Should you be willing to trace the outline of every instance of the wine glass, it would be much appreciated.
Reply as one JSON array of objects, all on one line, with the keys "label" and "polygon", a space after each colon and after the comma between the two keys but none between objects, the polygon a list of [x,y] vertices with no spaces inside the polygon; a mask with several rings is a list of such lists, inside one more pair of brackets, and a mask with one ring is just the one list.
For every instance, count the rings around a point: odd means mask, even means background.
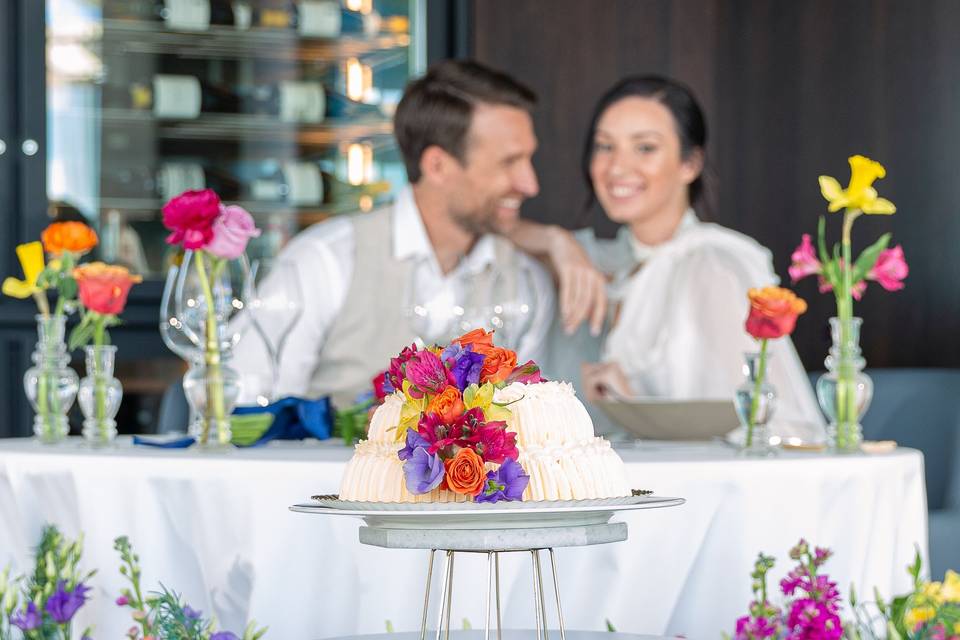
[{"label": "wine glass", "polygon": [[464,311],[460,320],[460,328],[464,331],[479,328],[495,331],[495,341],[498,346],[514,350],[518,348],[523,337],[532,328],[535,312],[540,302],[540,293],[537,288],[537,282],[529,266],[513,264],[505,266],[497,266],[485,284],[480,283],[472,289],[470,304]]},{"label": "wine glass", "polygon": [[280,371],[280,363],[288,337],[303,313],[302,289],[296,265],[288,261],[265,258],[252,262],[246,299],[248,313],[254,329],[263,341],[270,358],[271,368],[270,387],[267,403],[275,401],[278,396],[278,387]]},{"label": "wine glass", "polygon": [[424,344],[444,343],[452,337],[457,327],[457,318],[464,312],[454,294],[446,288],[429,286],[430,282],[436,279],[436,269],[427,256],[419,259],[412,265],[403,296],[402,311],[418,341]]}]

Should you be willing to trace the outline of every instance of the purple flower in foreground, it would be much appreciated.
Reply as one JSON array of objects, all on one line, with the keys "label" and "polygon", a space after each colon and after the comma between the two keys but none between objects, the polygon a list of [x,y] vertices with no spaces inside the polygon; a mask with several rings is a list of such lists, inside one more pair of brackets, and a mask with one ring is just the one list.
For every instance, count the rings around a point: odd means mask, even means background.
[{"label": "purple flower in foreground", "polygon": [[521,465],[512,458],[506,458],[497,470],[488,472],[486,481],[482,490],[475,498],[475,502],[487,502],[494,503],[500,500],[506,500],[510,501],[521,500],[530,478],[524,471]]},{"label": "purple flower in foreground", "polygon": [[194,609],[187,605],[183,606],[183,613],[186,618],[193,620],[199,619],[202,612]]},{"label": "purple flower in foreground", "polygon": [[241,640],[238,636],[232,632],[228,631],[221,631],[211,635],[209,640]]},{"label": "purple flower in foreground", "polygon": [[843,634],[842,622],[836,612],[832,610],[828,603],[817,602],[809,598],[801,598],[794,601],[790,609],[787,619],[787,639],[792,640],[839,640]]},{"label": "purple flower in foreground", "polygon": [[28,631],[36,629],[42,624],[42,617],[37,608],[35,602],[29,602],[26,608],[20,612],[10,615],[10,623],[24,631]]},{"label": "purple flower in foreground", "polygon": [[129,603],[129,599],[124,595],[120,595],[115,601],[116,605],[119,606],[125,606]]},{"label": "purple flower in foreground", "polygon": [[415,450],[419,447],[424,449],[429,448],[431,443],[424,438],[415,429],[408,429],[406,436],[406,446],[398,451],[398,456],[400,459],[405,461],[411,458]]},{"label": "purple flower in foreground", "polygon": [[57,588],[55,592],[47,601],[45,609],[48,614],[59,624],[65,624],[69,622],[77,611],[86,602],[86,592],[92,589],[80,583],[75,586],[73,590],[65,590],[65,581],[61,580],[57,584]]},{"label": "purple flower in foreground", "polygon": [[444,479],[445,471],[444,463],[437,454],[429,454],[423,447],[417,447],[409,458],[403,464],[406,486],[409,491],[414,494],[421,494],[429,492],[439,486]]},{"label": "purple flower in foreground", "polygon": [[778,630],[779,622],[776,618],[769,619],[763,616],[753,619],[748,615],[738,619],[736,623],[736,632],[733,640],[756,640],[775,636]]}]

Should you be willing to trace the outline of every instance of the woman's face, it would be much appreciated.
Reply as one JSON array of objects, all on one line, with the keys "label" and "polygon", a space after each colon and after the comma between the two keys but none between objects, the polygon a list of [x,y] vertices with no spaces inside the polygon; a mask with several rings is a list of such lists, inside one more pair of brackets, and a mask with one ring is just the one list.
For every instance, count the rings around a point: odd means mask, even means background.
[{"label": "woman's face", "polygon": [[688,186],[700,173],[703,158],[699,152],[689,154],[689,158],[683,161],[675,121],[667,107],[653,99],[632,96],[621,99],[607,108],[599,119],[593,142],[590,175],[597,198],[609,217],[616,222],[631,224],[651,222],[662,216],[675,217],[689,206]]}]

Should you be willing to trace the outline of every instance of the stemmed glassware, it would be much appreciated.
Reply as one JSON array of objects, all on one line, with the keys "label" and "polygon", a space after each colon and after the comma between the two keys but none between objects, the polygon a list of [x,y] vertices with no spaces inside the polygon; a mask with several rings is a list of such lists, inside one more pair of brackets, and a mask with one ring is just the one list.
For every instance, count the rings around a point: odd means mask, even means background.
[{"label": "stemmed glassware", "polygon": [[271,366],[269,397],[258,396],[258,403],[267,404],[278,399],[279,390],[280,364],[288,337],[303,313],[303,295],[296,265],[288,261],[264,258],[253,262],[247,283],[246,306],[252,326],[262,340],[270,358]]}]

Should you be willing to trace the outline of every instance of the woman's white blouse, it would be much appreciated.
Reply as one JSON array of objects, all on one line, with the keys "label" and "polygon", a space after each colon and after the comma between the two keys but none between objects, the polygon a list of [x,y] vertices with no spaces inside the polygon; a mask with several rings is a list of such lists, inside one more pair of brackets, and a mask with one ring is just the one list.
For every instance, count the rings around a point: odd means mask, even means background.
[{"label": "woman's white blouse", "polygon": [[[641,245],[625,226],[614,240],[597,240],[590,229],[576,235],[602,270],[615,274],[610,293],[613,305],[619,304],[619,317],[601,346],[601,360],[618,362],[628,377],[635,395],[682,399],[707,398],[732,398],[736,388],[743,382],[744,352],[757,351],[759,345],[743,328],[749,309],[747,289],[778,284],[769,251],[749,237],[718,225],[699,221],[692,210],[688,210],[675,236],[666,243],[654,246]],[[789,338],[781,338],[769,342],[768,380],[778,392],[774,431],[808,437],[822,434],[823,420],[805,371]]]}]

